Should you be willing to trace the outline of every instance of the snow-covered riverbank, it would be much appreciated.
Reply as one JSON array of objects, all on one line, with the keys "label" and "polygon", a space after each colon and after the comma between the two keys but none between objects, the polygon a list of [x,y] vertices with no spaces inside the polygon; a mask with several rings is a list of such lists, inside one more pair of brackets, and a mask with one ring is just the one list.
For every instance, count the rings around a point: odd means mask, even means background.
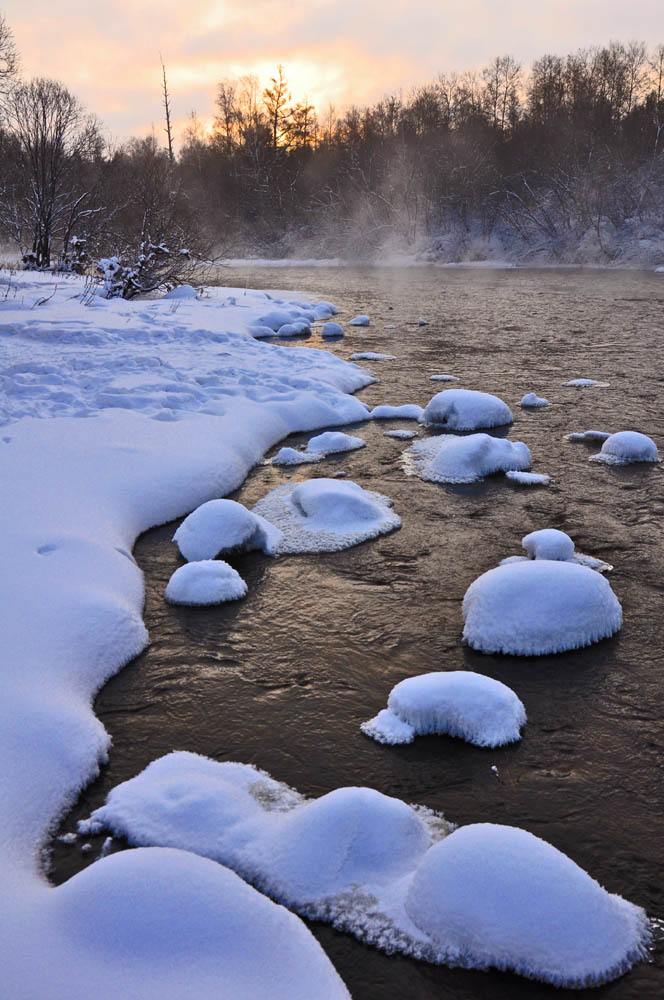
[{"label": "snow-covered riverbank", "polygon": [[[126,861],[94,865],[94,877],[78,876],[60,889],[48,888],[40,871],[40,852],[50,829],[106,757],[109,740],[91,707],[95,691],[149,641],[141,619],[144,582],[130,552],[137,534],[236,488],[268,448],[289,433],[366,419],[366,407],[348,394],[371,381],[369,374],[322,351],[274,346],[255,340],[245,331],[275,304],[262,293],[220,288],[201,299],[110,302],[87,293],[82,279],[0,274],[0,342],[3,595],[0,610],[3,641],[0,808],[0,964],[3,994],[17,999],[101,996],[181,997],[185,995],[237,996],[240,981],[257,995],[270,983],[270,996],[345,996],[344,988],[323,953],[298,920],[276,907],[260,916],[267,902],[253,892],[216,884],[220,875],[202,872],[199,858],[155,850]],[[265,920],[276,928],[260,961],[247,960],[229,964],[229,949],[239,950],[218,932],[220,892],[230,919]],[[141,933],[123,931],[127,909],[140,913]],[[196,910],[195,926],[183,935],[181,911]],[[218,993],[223,972],[228,993]],[[255,979],[241,980],[251,965]]]}]

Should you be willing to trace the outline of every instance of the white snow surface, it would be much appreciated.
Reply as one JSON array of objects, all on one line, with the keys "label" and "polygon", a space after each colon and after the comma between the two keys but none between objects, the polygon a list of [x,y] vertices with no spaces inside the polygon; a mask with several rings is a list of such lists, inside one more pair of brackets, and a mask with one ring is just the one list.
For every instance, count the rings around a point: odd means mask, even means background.
[{"label": "white snow surface", "polygon": [[660,462],[658,450],[654,441],[646,435],[635,431],[622,431],[611,435],[604,440],[600,453],[590,456],[590,460],[607,464],[620,465],[642,462]]},{"label": "white snow surface", "polygon": [[529,486],[548,485],[552,478],[546,474],[509,470],[505,472],[506,478],[521,485]]},{"label": "white snow surface", "polygon": [[426,423],[445,426],[448,430],[469,431],[505,425],[513,422],[513,416],[507,404],[496,396],[475,390],[461,389],[448,389],[441,392],[432,398],[425,408],[422,420]]},{"label": "white snow surface", "polygon": [[514,442],[482,433],[465,436],[442,434],[426,438],[415,443],[404,455],[408,467],[412,465],[423,480],[434,482],[459,483],[475,482],[493,473],[529,469],[531,464],[530,451],[523,442]]},{"label": "white snow surface", "polygon": [[188,563],[173,572],[165,591],[165,598],[171,603],[185,605],[211,605],[244,597],[248,590],[246,583],[235,569],[222,560],[203,560]]},{"label": "white snow surface", "polygon": [[154,761],[141,774],[111,791],[105,804],[78,826],[83,834],[108,830],[138,846],[180,847],[229,866],[273,898],[314,919],[322,919],[388,952],[399,952],[432,962],[485,968],[492,965],[565,986],[594,985],[617,976],[645,956],[650,930],[643,910],[606,891],[560,851],[523,830],[482,823],[454,830],[441,815],[363,787],[341,788],[310,801],[251,765],[216,761],[181,751]]},{"label": "white snow surface", "polygon": [[370,413],[371,419],[405,419],[420,420],[424,411],[422,407],[416,404],[407,404],[397,405],[381,404],[373,408]]},{"label": "white snow surface", "polygon": [[228,499],[214,499],[203,504],[186,517],[173,536],[183,557],[189,561],[212,560],[222,552],[261,550],[267,554],[273,554],[281,540],[280,532],[262,518],[258,517],[241,504]]},{"label": "white snow surface", "polygon": [[339,551],[389,532],[401,526],[401,520],[392,509],[392,500],[380,494],[364,490],[355,482],[317,477],[298,484],[287,484],[277,487],[255,505],[254,512],[268,520],[282,532],[283,537],[274,550],[274,554]]},{"label": "white snow surface", "polygon": [[607,580],[586,566],[565,562],[542,559],[511,561],[483,574],[470,585],[463,600],[464,639],[472,647],[482,652],[529,656],[550,654],[586,646],[614,634],[622,625],[622,609]]},{"label": "white snow surface", "polygon": [[[0,975],[6,996],[87,1000],[91,995],[171,998],[237,996],[232,980],[224,981],[225,944],[203,906],[200,950],[178,954],[176,970],[160,948],[159,926],[181,926],[180,910],[194,904],[185,878],[174,880],[170,892],[152,894],[150,874],[137,856],[130,881],[143,886],[147,908],[151,897],[163,923],[134,922],[131,952],[92,932],[96,919],[110,921],[116,905],[114,859],[106,858],[94,865],[96,907],[90,902],[88,930],[75,921],[75,890],[87,873],[58,888],[49,887],[40,871],[39,854],[49,831],[106,759],[110,738],[92,710],[92,700],[104,681],[143,649],[149,639],[141,619],[144,596],[143,578],[130,552],[137,536],[152,526],[169,521],[237,488],[266,451],[289,434],[366,420],[366,408],[349,394],[372,381],[370,374],[321,350],[275,346],[255,340],[247,330],[276,304],[265,293],[213,287],[202,298],[121,301],[87,295],[82,278],[4,272],[0,278],[6,296],[0,303],[0,486],[2,582],[0,621],[2,667],[0,821]],[[327,975],[314,987],[310,978],[289,986],[303,996],[326,995]]]},{"label": "white snow surface", "polygon": [[524,395],[520,401],[520,405],[525,408],[542,408],[549,405],[549,401],[543,397],[538,397],[535,392],[531,392]]},{"label": "white snow surface", "polygon": [[353,353],[350,357],[350,361],[363,360],[395,360],[395,356],[390,354],[385,354],[370,351],[366,352]]},{"label": "white snow surface", "polygon": [[301,451],[290,447],[284,447],[273,457],[272,464],[286,466],[317,462],[331,454],[337,454],[359,449],[366,446],[366,442],[361,438],[341,432],[327,431],[310,439],[305,450]]},{"label": "white snow surface", "polygon": [[524,706],[514,692],[501,682],[474,672],[461,670],[445,672],[434,672],[407,678],[395,686],[389,695],[387,708],[361,726],[362,731],[379,742],[391,744],[412,742],[415,735],[434,734],[446,734],[461,738],[480,747],[495,747],[520,740],[520,730],[527,720]]}]

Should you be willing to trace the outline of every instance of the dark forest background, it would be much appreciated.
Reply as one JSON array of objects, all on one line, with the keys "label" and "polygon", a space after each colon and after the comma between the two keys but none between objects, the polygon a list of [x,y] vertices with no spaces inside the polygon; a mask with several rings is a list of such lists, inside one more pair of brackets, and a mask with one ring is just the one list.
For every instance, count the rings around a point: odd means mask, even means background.
[{"label": "dark forest background", "polygon": [[524,261],[655,264],[664,262],[664,45],[619,42],[562,56],[547,54],[525,68],[509,56],[497,57],[480,72],[445,74],[405,95],[394,93],[368,107],[315,109],[306,99],[292,95],[282,66],[264,88],[254,76],[223,80],[217,85],[214,128],[206,133],[193,112],[178,153],[173,144],[166,68],[162,80],[163,131],[113,147],[103,139],[103,129],[62,83],[43,79],[21,81],[10,27],[0,17],[0,230],[4,241],[16,244],[26,266],[100,271],[120,294],[134,294],[153,269],[162,285],[209,257],[254,255],[340,257],[381,262],[400,252],[453,261],[507,258]]}]

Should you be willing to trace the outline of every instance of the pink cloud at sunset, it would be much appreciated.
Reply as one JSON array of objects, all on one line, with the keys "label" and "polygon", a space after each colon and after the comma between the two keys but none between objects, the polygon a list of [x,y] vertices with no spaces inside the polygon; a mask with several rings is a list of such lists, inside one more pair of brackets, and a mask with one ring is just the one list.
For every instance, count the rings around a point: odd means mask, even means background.
[{"label": "pink cloud at sunset", "polygon": [[149,131],[153,122],[160,126],[161,109],[159,52],[166,62],[174,117],[181,124],[194,109],[204,123],[213,117],[216,83],[223,78],[255,73],[263,84],[282,62],[294,97],[306,96],[323,111],[331,100],[338,109],[353,103],[363,104],[390,92],[427,82],[442,71],[478,68],[497,55],[509,52],[525,63],[549,50],[564,53],[582,46],[639,38],[652,44],[664,40],[664,4],[653,0],[544,0],[535,6],[526,0],[467,0],[463,4],[434,0],[336,0],[291,0],[255,0],[250,4],[196,0],[184,3],[173,0],[108,0],[103,5],[75,0],[64,0],[56,6],[48,0],[7,0],[1,7],[15,34],[25,76],[42,75],[61,79],[104,123],[117,139]]}]

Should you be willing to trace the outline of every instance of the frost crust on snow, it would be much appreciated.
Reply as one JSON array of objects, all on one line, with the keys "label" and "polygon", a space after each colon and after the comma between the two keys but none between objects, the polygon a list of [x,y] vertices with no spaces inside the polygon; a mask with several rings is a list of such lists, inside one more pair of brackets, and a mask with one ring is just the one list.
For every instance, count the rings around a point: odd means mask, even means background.
[{"label": "frost crust on snow", "polygon": [[274,554],[339,551],[389,532],[401,526],[401,520],[392,509],[392,500],[380,494],[366,491],[354,482],[342,482],[336,479],[319,478],[295,485],[287,484],[275,488],[254,507],[254,512],[269,521],[279,529],[283,537],[274,550]]},{"label": "frost crust on snow", "polygon": [[611,435],[606,438],[599,453],[591,456],[589,460],[606,464],[621,465],[643,462],[655,463],[660,461],[656,444],[651,438],[644,434],[632,431],[623,431]]},{"label": "frost crust on snow", "polygon": [[525,709],[518,697],[510,688],[498,681],[471,671],[450,671],[429,673],[408,678],[396,685],[388,696],[388,708],[361,726],[363,732],[379,742],[389,744],[410,743],[416,735],[445,734],[460,738],[481,747],[497,747],[520,739],[520,731],[526,720]]},{"label": "frost crust on snow", "polygon": [[187,563],[173,572],[165,591],[165,597],[170,603],[184,605],[210,605],[239,599],[245,596],[248,590],[246,583],[235,569],[222,560],[202,560]]},{"label": "frost crust on snow", "polygon": [[504,401],[493,395],[475,390],[461,389],[448,389],[439,393],[430,400],[425,409],[422,419],[424,423],[444,426],[450,431],[470,431],[497,426],[502,426],[513,422],[512,412]]},{"label": "frost crust on snow", "polygon": [[115,788],[88,820],[78,824],[81,834],[108,830],[138,846],[163,845],[195,852],[234,869],[262,891],[311,918],[326,921],[389,953],[399,952],[434,963],[483,968],[493,966],[564,986],[596,985],[617,976],[646,955],[650,929],[643,909],[607,892],[560,851],[521,829],[480,823],[456,830],[439,814],[362,787],[341,788],[310,801],[250,765],[216,762],[192,753],[177,752],[155,761],[136,777]]},{"label": "frost crust on snow", "polygon": [[235,501],[224,499],[207,501],[190,514],[177,529],[173,537],[183,557],[189,561],[212,560],[222,552],[261,550],[267,554],[273,554],[281,540],[280,532],[270,524]]},{"label": "frost crust on snow", "polygon": [[531,465],[530,451],[523,442],[514,442],[482,433],[465,436],[443,434],[416,442],[406,453],[404,457],[407,464],[411,463],[424,481],[447,483],[466,483],[475,482],[493,473],[529,469]]},{"label": "frost crust on snow", "polygon": [[329,455],[347,452],[365,447],[366,443],[363,439],[341,432],[327,431],[310,439],[304,451],[299,451],[290,447],[283,447],[272,459],[272,465],[282,465],[286,466],[317,462]]},{"label": "frost crust on snow", "polygon": [[470,585],[463,600],[464,640],[475,649],[487,653],[532,656],[551,654],[586,646],[612,635],[620,629],[622,622],[622,608],[606,579],[586,566],[542,559],[511,561],[483,574]]}]

